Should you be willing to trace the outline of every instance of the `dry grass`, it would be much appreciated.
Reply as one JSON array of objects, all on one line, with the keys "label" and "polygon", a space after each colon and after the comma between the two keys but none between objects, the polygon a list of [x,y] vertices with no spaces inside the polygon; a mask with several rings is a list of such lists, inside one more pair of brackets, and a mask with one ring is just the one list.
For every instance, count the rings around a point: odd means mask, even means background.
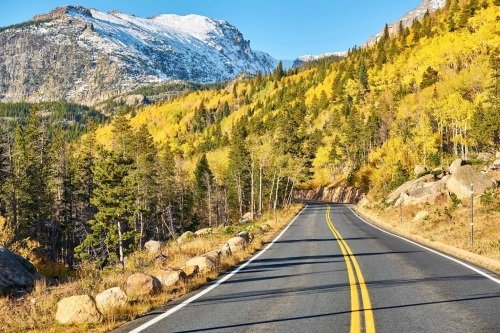
[{"label": "dry grass", "polygon": [[[146,252],[136,252],[130,256],[124,272],[115,270],[101,271],[89,264],[83,265],[69,281],[54,287],[50,287],[43,281],[37,281],[33,292],[20,299],[0,298],[0,332],[10,333],[19,332],[52,332],[56,333],[89,332],[107,332],[153,309],[163,305],[192,291],[212,280],[250,256],[259,249],[277,233],[286,224],[294,217],[303,206],[294,205],[288,209],[281,211],[277,222],[273,215],[265,215],[253,223],[245,226],[236,226],[217,229],[218,233],[196,238],[179,247],[174,241],[166,245],[161,252],[168,257],[168,266],[173,267],[182,267],[187,260],[194,256],[200,255],[220,247],[237,231],[246,230],[254,233],[255,238],[245,250],[232,256],[222,258],[216,270],[205,274],[199,274],[194,278],[173,288],[167,289],[156,295],[141,299],[130,301],[126,307],[118,309],[104,316],[104,321],[98,325],[70,326],[58,325],[54,320],[58,300],[65,297],[81,294],[89,294],[93,296],[106,289],[117,286],[124,288],[127,277],[135,272],[151,272],[154,268],[154,257]],[[261,232],[258,226],[265,223],[272,227],[266,232]]]},{"label": "dry grass", "polygon": [[[401,224],[399,207],[386,207],[378,206],[356,207],[356,210],[376,224],[416,241],[495,272],[500,274],[500,190],[496,189],[474,199],[474,247],[471,246],[470,237],[470,200],[453,200],[447,197],[434,205],[402,206],[402,213],[403,218]],[[414,220],[415,215],[422,210],[429,213],[428,217],[419,221]]]}]

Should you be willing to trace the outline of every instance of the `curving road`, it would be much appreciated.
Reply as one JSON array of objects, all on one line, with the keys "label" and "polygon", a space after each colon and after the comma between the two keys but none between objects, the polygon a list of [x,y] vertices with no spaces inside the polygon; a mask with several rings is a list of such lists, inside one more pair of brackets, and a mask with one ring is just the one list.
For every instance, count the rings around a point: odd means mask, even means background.
[{"label": "curving road", "polygon": [[115,332],[386,332],[500,332],[500,282],[496,276],[463,265],[427,249],[387,233],[366,223],[354,214],[348,206],[341,204],[310,203],[280,236],[235,273],[228,273],[213,283],[139,319],[123,326]]}]

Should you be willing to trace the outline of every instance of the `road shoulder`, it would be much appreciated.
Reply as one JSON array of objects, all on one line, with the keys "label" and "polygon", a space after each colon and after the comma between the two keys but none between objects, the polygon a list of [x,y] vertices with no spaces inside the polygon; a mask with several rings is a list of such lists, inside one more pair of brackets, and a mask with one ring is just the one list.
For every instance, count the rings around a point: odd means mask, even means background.
[{"label": "road shoulder", "polygon": [[371,224],[397,236],[398,236],[434,250],[458,260],[477,267],[482,270],[486,270],[486,273],[496,278],[500,278],[500,262],[496,260],[486,257],[461,249],[436,241],[432,241],[421,236],[400,230],[376,217],[371,214],[364,209],[356,205],[349,205],[350,208],[363,220],[369,224]]}]

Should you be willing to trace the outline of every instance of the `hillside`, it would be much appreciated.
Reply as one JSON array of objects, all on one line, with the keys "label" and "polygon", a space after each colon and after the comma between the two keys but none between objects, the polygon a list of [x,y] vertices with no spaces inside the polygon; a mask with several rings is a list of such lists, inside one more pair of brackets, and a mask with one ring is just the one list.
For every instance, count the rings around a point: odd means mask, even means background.
[{"label": "hillside", "polygon": [[[178,98],[171,102],[146,108],[129,121],[135,129],[145,124],[156,142],[168,142],[172,149],[189,160],[204,152],[216,163],[223,163],[219,156],[227,156],[227,145],[237,133],[243,133],[249,148],[259,152],[271,141],[277,159],[286,154],[301,163],[298,182],[303,185],[317,187],[343,180],[371,192],[375,196],[381,196],[413,175],[414,166],[422,164],[430,168],[446,167],[455,156],[467,159],[469,154],[477,151],[498,149],[498,70],[499,44],[497,15],[500,9],[489,2],[475,8],[454,4],[425,17],[398,35],[386,35],[373,47],[351,50],[346,60],[326,61],[281,75],[277,72],[270,76],[232,83],[223,89],[195,92]],[[98,141],[108,145],[111,141],[111,127],[97,131]]]},{"label": "hillside", "polygon": [[0,101],[27,101],[34,102],[58,100],[62,99],[82,104],[93,105],[114,96],[140,87],[162,82],[185,81],[200,83],[211,83],[229,80],[242,73],[270,72],[276,65],[276,61],[267,54],[253,50],[238,29],[227,22],[196,15],[179,16],[165,14],[150,18],[142,18],[118,12],[105,13],[82,7],[66,6],[58,8],[47,14],[35,16],[31,21],[0,29]]}]

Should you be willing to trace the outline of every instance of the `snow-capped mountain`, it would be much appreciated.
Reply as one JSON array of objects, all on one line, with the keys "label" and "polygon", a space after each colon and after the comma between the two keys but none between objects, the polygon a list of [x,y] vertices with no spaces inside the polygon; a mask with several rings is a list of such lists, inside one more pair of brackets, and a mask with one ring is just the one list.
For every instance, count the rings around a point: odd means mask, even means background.
[{"label": "snow-capped mountain", "polygon": [[17,25],[0,29],[0,100],[5,101],[25,100],[32,101],[63,99],[86,104],[94,104],[115,95],[141,86],[165,81],[178,80],[205,83],[219,82],[231,79],[242,73],[270,72],[278,63],[268,54],[252,50],[239,30],[227,22],[197,15],[178,16],[169,14],[148,18],[143,18],[114,11],[107,13],[76,6],[63,6],[47,14],[35,16],[33,20]]},{"label": "snow-capped mountain", "polygon": [[347,56],[347,51],[342,51],[340,52],[331,52],[318,55],[304,55],[297,57],[298,58],[293,61],[293,63],[292,67],[297,67],[302,65],[305,63],[316,61],[321,59],[335,56],[338,57],[343,57]]},{"label": "snow-capped mountain", "polygon": [[[422,2],[414,9],[410,11],[400,19],[388,25],[390,34],[398,32],[399,22],[402,21],[404,27],[411,26],[415,19],[422,19],[427,11],[433,12],[445,6],[447,0],[422,0]],[[369,38],[365,45],[371,45],[378,41],[378,40],[383,34],[383,29],[374,35]]]}]

